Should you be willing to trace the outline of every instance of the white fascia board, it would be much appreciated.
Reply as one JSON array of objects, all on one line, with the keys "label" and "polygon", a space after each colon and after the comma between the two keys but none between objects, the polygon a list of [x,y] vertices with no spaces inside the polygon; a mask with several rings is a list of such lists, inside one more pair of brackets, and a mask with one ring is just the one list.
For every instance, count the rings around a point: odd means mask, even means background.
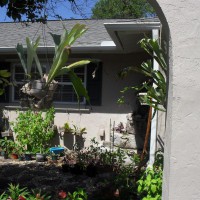
[{"label": "white fascia board", "polygon": [[107,30],[107,31],[113,40],[116,45],[117,48],[121,50],[123,50],[123,45],[119,37],[117,32],[122,31],[131,31],[131,32],[135,31],[135,33],[141,32],[143,31],[147,31],[151,32],[153,29],[157,29],[159,30],[161,26],[160,22],[119,22],[117,23],[104,23],[104,25]]},{"label": "white fascia board", "polygon": [[[118,52],[118,50],[115,45],[114,46],[113,43],[107,46],[89,46],[75,47],[71,47],[72,54],[73,53],[99,53],[114,52]],[[15,47],[0,47],[0,53],[3,54],[17,54]],[[50,53],[54,54],[54,46],[50,46],[44,47],[39,46],[37,50],[37,52],[43,54],[41,53],[46,53],[48,48],[48,53]]]}]

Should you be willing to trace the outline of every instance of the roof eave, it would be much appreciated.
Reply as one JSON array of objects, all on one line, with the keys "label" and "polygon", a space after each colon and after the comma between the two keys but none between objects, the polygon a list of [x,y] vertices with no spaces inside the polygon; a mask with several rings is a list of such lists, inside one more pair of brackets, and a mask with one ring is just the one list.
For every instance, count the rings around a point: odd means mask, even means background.
[{"label": "roof eave", "polygon": [[[97,53],[114,52],[119,50],[114,46],[84,46],[80,47],[79,46],[75,47],[71,47],[71,52],[75,54],[80,53]],[[39,46],[41,47],[38,47],[37,52],[40,54],[47,53],[47,49],[49,54],[54,54],[54,48],[53,46],[49,46],[43,47]],[[15,54],[17,53],[15,47],[0,47],[0,53],[3,54]]]}]

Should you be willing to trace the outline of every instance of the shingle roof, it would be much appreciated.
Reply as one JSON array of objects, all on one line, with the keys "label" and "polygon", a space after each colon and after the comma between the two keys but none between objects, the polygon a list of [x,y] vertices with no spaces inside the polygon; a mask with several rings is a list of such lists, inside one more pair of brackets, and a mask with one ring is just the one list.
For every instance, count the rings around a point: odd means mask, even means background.
[{"label": "shingle roof", "polygon": [[[6,22],[0,23],[0,47],[15,47],[17,43],[25,44],[25,38],[28,37],[33,40],[35,40],[39,34],[41,37],[40,46],[54,46],[53,40],[49,33],[50,32],[57,34],[62,34],[63,29],[62,22],[68,30],[72,28],[76,23],[85,24],[88,28],[87,32],[80,38],[77,40],[73,46],[100,46],[102,41],[111,41],[110,35],[107,32],[106,28],[104,27],[104,23],[112,23],[123,22],[125,23],[130,22],[139,23],[137,22],[150,21],[145,19],[136,20],[116,19],[107,19],[95,20],[89,19],[91,20],[76,20],[54,21],[48,21],[46,25],[39,23],[30,23],[26,26],[25,24],[19,23],[14,23]],[[150,20],[155,22],[155,19],[150,19]]]}]

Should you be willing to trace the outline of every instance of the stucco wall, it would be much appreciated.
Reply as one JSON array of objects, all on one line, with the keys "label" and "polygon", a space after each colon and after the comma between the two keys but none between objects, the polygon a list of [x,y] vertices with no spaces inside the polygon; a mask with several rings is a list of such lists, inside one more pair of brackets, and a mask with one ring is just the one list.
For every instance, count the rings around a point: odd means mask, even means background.
[{"label": "stucco wall", "polygon": [[200,199],[200,170],[199,172],[200,160],[199,130],[200,126],[199,120],[200,114],[200,106],[199,101],[200,97],[199,93],[200,89],[200,53],[200,20],[199,15],[200,1],[192,0],[177,1],[171,0],[163,0],[157,1],[149,0],[155,7],[161,20],[166,30],[168,25],[169,27],[169,80],[168,103],[165,150],[164,176],[163,195],[163,200],[196,200]]},{"label": "stucco wall", "polygon": [[[127,94],[127,104],[123,105],[117,105],[117,99],[121,96],[120,92],[124,87],[139,83],[144,77],[141,75],[132,73],[126,80],[121,80],[117,77],[117,73],[125,66],[139,66],[142,62],[148,58],[144,53],[138,53],[136,54],[132,54],[122,55],[118,54],[114,55],[110,54],[106,54],[80,55],[75,56],[78,57],[86,57],[100,59],[103,64],[103,70],[102,93],[102,106],[93,106],[92,109],[85,112],[79,111],[78,106],[68,105],[60,105],[59,108],[62,108],[62,111],[57,110],[55,120],[55,124],[59,127],[63,126],[67,120],[71,125],[74,124],[81,128],[86,127],[87,131],[85,143],[86,146],[90,144],[90,139],[94,137],[98,140],[100,140],[99,134],[105,129],[106,138],[105,139],[109,142],[110,128],[110,120],[112,125],[114,121],[116,125],[121,122],[126,123],[126,115],[136,109],[135,104],[135,95],[131,92]],[[17,115],[14,110],[10,110],[8,116],[9,114],[10,121],[14,121]],[[76,108],[77,110],[72,112],[66,110],[70,107],[71,108]],[[61,145],[65,144],[65,141],[59,140]],[[83,105],[82,108],[86,108]]]}]

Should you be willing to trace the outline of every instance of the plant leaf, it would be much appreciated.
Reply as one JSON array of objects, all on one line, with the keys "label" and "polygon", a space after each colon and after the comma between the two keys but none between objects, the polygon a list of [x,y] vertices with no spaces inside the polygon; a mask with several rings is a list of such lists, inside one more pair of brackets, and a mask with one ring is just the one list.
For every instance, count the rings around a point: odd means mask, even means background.
[{"label": "plant leaf", "polygon": [[16,50],[21,62],[22,66],[24,70],[25,74],[27,74],[27,70],[26,59],[24,51],[23,45],[18,43],[16,47]]},{"label": "plant leaf", "polygon": [[86,97],[85,98],[89,104],[90,102],[90,101],[87,91],[84,86],[81,80],[74,72],[70,70],[68,73],[70,79],[72,83],[74,89],[76,93],[79,104],[80,102],[80,96]]}]

